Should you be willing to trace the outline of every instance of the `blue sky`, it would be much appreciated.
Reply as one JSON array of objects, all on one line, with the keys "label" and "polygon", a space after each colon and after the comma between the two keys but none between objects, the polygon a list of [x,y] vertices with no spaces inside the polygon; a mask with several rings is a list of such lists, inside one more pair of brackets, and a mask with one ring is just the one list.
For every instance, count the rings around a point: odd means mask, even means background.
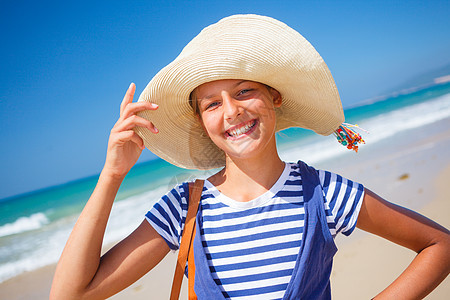
[{"label": "blue sky", "polygon": [[[138,95],[157,71],[174,59],[186,43],[204,27],[226,16],[239,13],[253,13],[271,16],[284,22],[297,30],[313,44],[328,64],[338,86],[344,107],[382,94],[416,75],[450,63],[450,1],[203,1],[17,1],[1,1],[0,8],[1,39],[0,106],[0,137],[1,141],[0,170],[0,199],[99,173],[104,161],[109,132],[118,117],[119,104],[130,82],[136,82]],[[154,156],[146,150],[139,161],[146,161]]]}]

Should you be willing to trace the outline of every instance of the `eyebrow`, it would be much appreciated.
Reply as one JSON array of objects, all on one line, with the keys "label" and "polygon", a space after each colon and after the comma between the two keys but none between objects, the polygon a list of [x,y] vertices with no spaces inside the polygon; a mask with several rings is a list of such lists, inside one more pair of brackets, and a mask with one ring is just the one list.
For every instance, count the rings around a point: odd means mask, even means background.
[{"label": "eyebrow", "polygon": [[[207,100],[212,98],[216,95],[215,94],[211,94],[209,95],[208,95],[204,97],[198,99],[197,101],[200,102],[203,100]],[[238,82],[232,87],[234,88],[245,82],[249,82],[251,80],[242,80]]]}]

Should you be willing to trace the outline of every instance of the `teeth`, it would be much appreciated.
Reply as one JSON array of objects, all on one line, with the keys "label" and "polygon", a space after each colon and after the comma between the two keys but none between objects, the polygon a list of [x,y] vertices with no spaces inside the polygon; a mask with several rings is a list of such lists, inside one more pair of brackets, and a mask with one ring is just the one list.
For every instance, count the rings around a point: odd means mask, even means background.
[{"label": "teeth", "polygon": [[249,123],[242,127],[234,129],[230,131],[229,132],[230,135],[235,136],[235,137],[243,134],[247,132],[253,127],[254,123]]}]

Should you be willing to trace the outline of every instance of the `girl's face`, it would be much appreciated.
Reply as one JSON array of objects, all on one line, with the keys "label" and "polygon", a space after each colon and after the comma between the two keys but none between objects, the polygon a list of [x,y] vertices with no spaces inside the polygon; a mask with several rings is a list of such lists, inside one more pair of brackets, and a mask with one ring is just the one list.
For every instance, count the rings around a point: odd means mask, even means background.
[{"label": "girl's face", "polygon": [[215,144],[224,151],[229,157],[244,158],[249,158],[262,153],[268,149],[268,146],[275,147],[275,130],[276,120],[274,108],[281,106],[281,96],[278,91],[258,82],[243,80],[218,80],[201,85],[193,92],[198,102],[198,108],[200,119],[205,131]]}]

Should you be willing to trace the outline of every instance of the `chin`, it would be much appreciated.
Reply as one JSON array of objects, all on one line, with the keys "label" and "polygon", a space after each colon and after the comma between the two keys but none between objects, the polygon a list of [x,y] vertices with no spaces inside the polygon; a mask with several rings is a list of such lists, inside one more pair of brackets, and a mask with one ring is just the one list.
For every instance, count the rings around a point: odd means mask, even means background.
[{"label": "chin", "polygon": [[263,152],[260,148],[259,146],[253,145],[242,145],[241,147],[230,149],[229,148],[223,151],[227,154],[226,155],[232,159],[250,159],[254,157],[256,157]]}]

